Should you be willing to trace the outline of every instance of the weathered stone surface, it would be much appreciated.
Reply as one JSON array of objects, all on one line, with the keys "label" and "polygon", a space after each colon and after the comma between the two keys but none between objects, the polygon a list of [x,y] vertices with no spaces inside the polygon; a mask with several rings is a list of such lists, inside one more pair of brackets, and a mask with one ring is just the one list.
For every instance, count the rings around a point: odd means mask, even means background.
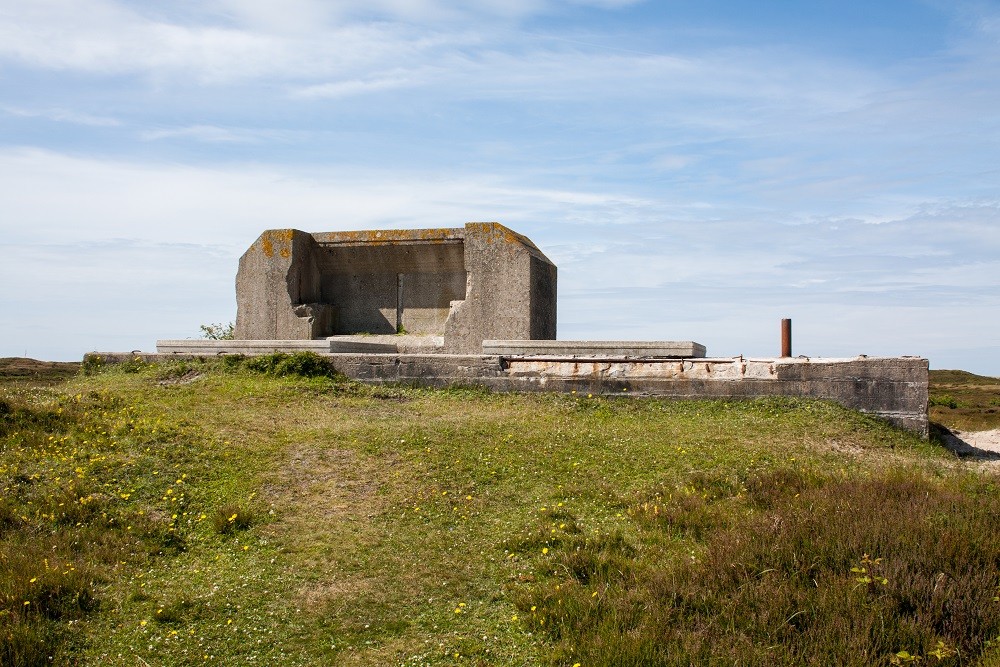
[{"label": "weathered stone surface", "polygon": [[482,341],[489,339],[554,339],[556,335],[556,267],[530,240],[497,223],[468,223],[465,228],[465,263],[468,273],[468,286],[465,302],[454,302],[451,316],[446,323],[445,334],[446,351],[454,353],[480,353]]},{"label": "weathered stone surface", "polygon": [[413,333],[442,333],[450,310],[451,301],[464,299],[466,290],[466,272],[463,261],[463,240],[452,234],[440,233],[436,238],[426,234],[414,236],[415,230],[383,233],[378,241],[366,245],[359,243],[354,233],[329,233],[321,235],[319,259],[323,300],[337,306],[339,318],[336,327],[331,333],[344,335],[363,332],[374,334],[393,334],[403,330]]},{"label": "weathered stone surface", "polygon": [[503,359],[508,377],[517,379],[523,390],[575,391],[598,394],[619,393],[658,395],[682,398],[744,398],[758,396],[803,396],[836,401],[846,407],[878,415],[902,427],[927,435],[928,360],[914,357],[892,358],[820,359],[789,358],[751,360],[739,357],[731,359],[701,359],[674,361],[638,360],[590,361],[582,359],[573,361],[549,361],[542,359]]},{"label": "weathered stone surface", "polygon": [[[236,280],[237,304],[236,338],[246,340],[268,340],[311,339],[323,334],[322,327],[334,319],[334,313],[326,310],[321,303],[320,275],[316,260],[317,244],[311,235],[291,229],[265,231],[241,257]],[[296,314],[296,307],[309,305],[302,315]]]},{"label": "weathered stone surface", "polygon": [[706,351],[704,345],[689,341],[568,341],[546,340],[485,340],[482,346],[482,354],[509,356],[582,357],[600,357],[669,358],[691,358],[704,357]]},{"label": "weathered stone surface", "polygon": [[303,339],[356,334],[390,335],[400,332],[443,337],[443,350],[479,354],[484,338],[555,338],[556,268],[528,239],[496,223],[470,223],[459,229],[389,230],[306,234],[297,230],[266,230],[242,257],[237,278],[237,338],[250,340]]}]

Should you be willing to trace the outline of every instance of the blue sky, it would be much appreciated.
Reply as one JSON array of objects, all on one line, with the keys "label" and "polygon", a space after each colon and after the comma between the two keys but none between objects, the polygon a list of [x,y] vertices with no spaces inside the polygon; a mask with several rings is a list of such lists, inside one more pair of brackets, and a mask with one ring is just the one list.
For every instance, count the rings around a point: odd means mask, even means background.
[{"label": "blue sky", "polygon": [[716,356],[777,354],[780,318],[793,318],[796,355],[920,355],[932,366],[1000,376],[1000,2],[647,0],[339,0],[184,0],[156,3],[120,0],[0,0],[0,355],[75,360],[88,350],[153,350],[157,338],[196,337],[199,324],[234,319],[236,259],[264,228],[294,227],[309,231],[460,226],[467,221],[497,220],[532,238],[559,267],[559,338],[697,340]]}]

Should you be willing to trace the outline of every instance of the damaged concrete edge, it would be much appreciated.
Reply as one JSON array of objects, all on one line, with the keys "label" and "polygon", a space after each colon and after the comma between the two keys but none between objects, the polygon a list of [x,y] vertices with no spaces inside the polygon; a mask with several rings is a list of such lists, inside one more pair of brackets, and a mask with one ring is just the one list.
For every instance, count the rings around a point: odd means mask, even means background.
[{"label": "damaged concrete edge", "polygon": [[321,232],[313,232],[309,234],[321,245],[330,246],[338,245],[343,246],[392,244],[405,243],[436,243],[459,242],[465,239],[465,228],[432,228],[430,229],[403,229]]}]

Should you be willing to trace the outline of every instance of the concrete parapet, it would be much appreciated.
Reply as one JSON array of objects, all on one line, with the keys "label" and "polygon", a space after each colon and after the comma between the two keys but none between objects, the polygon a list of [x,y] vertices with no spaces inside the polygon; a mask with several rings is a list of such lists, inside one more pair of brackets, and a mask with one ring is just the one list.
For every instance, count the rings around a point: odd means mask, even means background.
[{"label": "concrete parapet", "polygon": [[237,338],[247,340],[313,339],[322,334],[335,316],[330,305],[321,303],[321,278],[317,258],[318,246],[311,234],[292,229],[265,231],[241,257],[237,274],[237,318],[235,328]]},{"label": "concrete parapet", "polygon": [[482,346],[482,354],[509,356],[555,357],[658,358],[693,358],[704,357],[706,352],[705,346],[691,341],[584,341],[540,340],[485,340]]}]

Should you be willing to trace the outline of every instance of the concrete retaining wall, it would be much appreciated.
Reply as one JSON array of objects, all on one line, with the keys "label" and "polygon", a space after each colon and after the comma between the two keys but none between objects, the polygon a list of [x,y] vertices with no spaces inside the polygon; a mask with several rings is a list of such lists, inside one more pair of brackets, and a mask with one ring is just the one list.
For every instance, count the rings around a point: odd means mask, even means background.
[{"label": "concrete retaining wall", "polygon": [[[366,383],[401,383],[432,387],[444,387],[456,384],[479,385],[498,391],[550,391],[588,393],[596,395],[661,396],[683,399],[718,398],[748,398],[764,396],[798,396],[832,400],[849,408],[876,415],[926,438],[928,431],[928,360],[916,357],[831,359],[811,358],[749,359],[743,357],[711,359],[654,359],[523,357],[441,354],[352,354],[323,354],[340,373]],[[152,361],[186,358],[210,358],[216,355],[91,353],[112,364],[137,357]]]}]

